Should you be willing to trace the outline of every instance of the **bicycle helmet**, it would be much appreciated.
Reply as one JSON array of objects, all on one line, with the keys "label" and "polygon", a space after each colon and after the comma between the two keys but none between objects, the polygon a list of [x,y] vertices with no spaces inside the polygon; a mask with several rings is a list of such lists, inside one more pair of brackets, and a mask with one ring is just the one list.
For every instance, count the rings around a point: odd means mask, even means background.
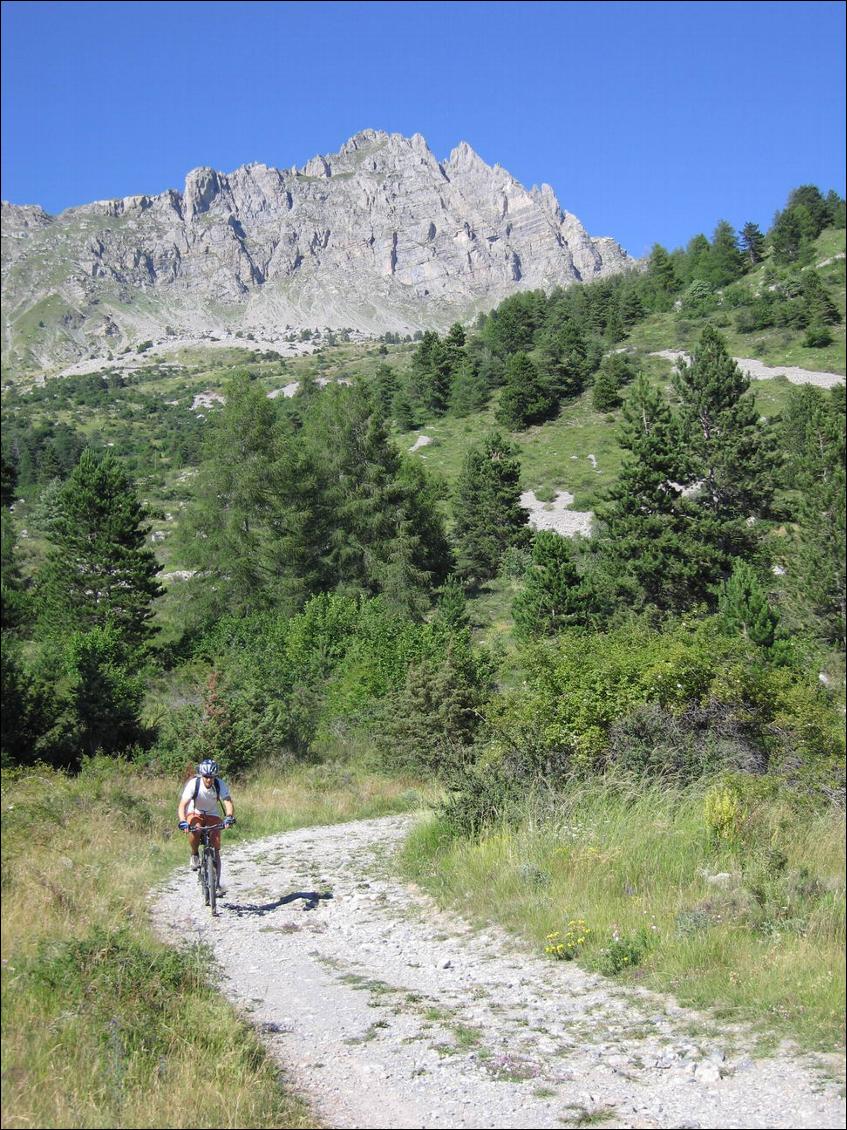
[{"label": "bicycle helmet", "polygon": [[200,777],[217,777],[219,773],[219,766],[214,760],[206,759],[197,766],[197,772]]}]

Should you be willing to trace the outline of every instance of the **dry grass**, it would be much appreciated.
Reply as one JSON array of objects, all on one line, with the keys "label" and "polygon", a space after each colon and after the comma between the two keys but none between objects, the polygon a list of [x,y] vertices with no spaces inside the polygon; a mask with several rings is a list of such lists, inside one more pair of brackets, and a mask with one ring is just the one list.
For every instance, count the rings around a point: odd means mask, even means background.
[{"label": "dry grass", "polygon": [[845,908],[844,813],[838,810],[813,811],[786,798],[752,798],[744,807],[735,838],[716,842],[706,822],[703,785],[683,790],[645,786],[630,789],[594,783],[572,791],[541,816],[529,806],[518,826],[493,827],[476,841],[453,838],[438,820],[416,831],[406,845],[406,869],[443,901],[482,921],[495,920],[544,950],[551,933],[566,934],[569,921],[584,920],[590,932],[578,960],[586,965],[677,996],[682,1003],[714,1011],[722,1018],[755,1024],[762,1032],[791,1037],[809,1049],[834,1051],[843,1045]]},{"label": "dry grass", "polygon": [[[174,828],[179,782],[142,776],[108,761],[96,761],[74,778],[45,769],[5,775],[3,797],[3,1124],[10,1127],[199,1127],[304,1127],[316,1124],[305,1105],[289,1092],[252,1031],[208,982],[208,957],[195,948],[176,953],[155,940],[147,924],[146,896],[150,886],[186,859],[186,844]],[[332,822],[406,809],[421,802],[413,782],[400,782],[353,770],[315,767],[235,785],[240,839],[307,824]]]}]

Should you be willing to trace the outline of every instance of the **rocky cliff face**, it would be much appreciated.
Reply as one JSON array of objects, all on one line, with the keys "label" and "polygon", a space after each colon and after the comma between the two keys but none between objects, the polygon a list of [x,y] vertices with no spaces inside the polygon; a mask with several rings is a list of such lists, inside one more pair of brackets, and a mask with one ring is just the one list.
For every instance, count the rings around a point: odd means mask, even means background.
[{"label": "rocky cliff face", "polygon": [[463,141],[444,162],[437,160],[423,139],[367,130],[350,139],[337,154],[312,158],[302,169],[280,170],[253,163],[226,176],[207,167],[187,175],[184,191],[97,202],[51,217],[38,207],[2,204],[3,361],[14,368],[45,367],[121,349],[143,339],[229,330],[279,333],[285,326],[347,328],[376,333],[442,326],[492,307],[515,290],[545,288],[585,281],[622,270],[632,262],[611,238],[592,239],[574,216],[562,210],[550,186],[527,190],[500,166],[489,166]]}]

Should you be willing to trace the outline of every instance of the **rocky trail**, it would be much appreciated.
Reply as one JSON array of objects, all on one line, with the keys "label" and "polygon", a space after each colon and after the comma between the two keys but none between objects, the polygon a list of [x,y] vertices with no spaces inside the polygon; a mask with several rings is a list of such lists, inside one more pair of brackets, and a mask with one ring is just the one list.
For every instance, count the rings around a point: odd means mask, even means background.
[{"label": "rocky trail", "polygon": [[843,1090],[833,1077],[838,1065],[793,1058],[787,1049],[770,1059],[754,1059],[743,1032],[725,1029],[665,998],[619,986],[568,963],[553,961],[493,928],[474,929],[456,915],[439,911],[429,897],[397,878],[392,858],[414,818],[391,817],[334,826],[309,828],[225,850],[224,879],[228,889],[215,920],[202,905],[196,879],[187,868],[150,896],[152,915],[160,934],[172,942],[202,942],[211,948],[219,965],[223,991],[248,1015],[294,1086],[309,1100],[322,1124],[335,1128],[557,1127],[589,1124],[612,1127],[843,1127]]},{"label": "rocky trail", "polygon": [[[753,380],[769,380],[783,375],[791,384],[810,384],[827,390],[845,382],[845,376],[834,372],[809,370],[794,366],[768,366],[759,360],[751,358],[737,357],[733,358],[742,370]],[[664,349],[654,352],[650,355],[664,358],[675,363],[680,357],[690,361],[690,354],[681,350]]]}]

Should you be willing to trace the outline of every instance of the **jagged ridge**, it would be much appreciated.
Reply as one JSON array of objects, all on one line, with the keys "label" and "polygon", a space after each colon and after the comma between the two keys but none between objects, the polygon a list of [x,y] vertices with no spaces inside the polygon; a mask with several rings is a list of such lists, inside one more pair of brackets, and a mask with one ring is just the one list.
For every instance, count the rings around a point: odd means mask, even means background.
[{"label": "jagged ridge", "polygon": [[546,288],[610,274],[630,265],[625,252],[611,238],[591,239],[576,217],[562,210],[550,186],[527,190],[499,165],[489,166],[463,141],[440,163],[423,138],[366,130],[352,137],[337,154],[313,157],[304,167],[281,170],[253,163],[226,174],[202,167],[188,173],[183,191],[95,202],[52,217],[36,206],[3,205],[3,356],[14,367],[44,367],[106,352],[171,330],[180,334],[309,326],[347,327],[372,332],[440,327],[493,306],[517,289]]}]

